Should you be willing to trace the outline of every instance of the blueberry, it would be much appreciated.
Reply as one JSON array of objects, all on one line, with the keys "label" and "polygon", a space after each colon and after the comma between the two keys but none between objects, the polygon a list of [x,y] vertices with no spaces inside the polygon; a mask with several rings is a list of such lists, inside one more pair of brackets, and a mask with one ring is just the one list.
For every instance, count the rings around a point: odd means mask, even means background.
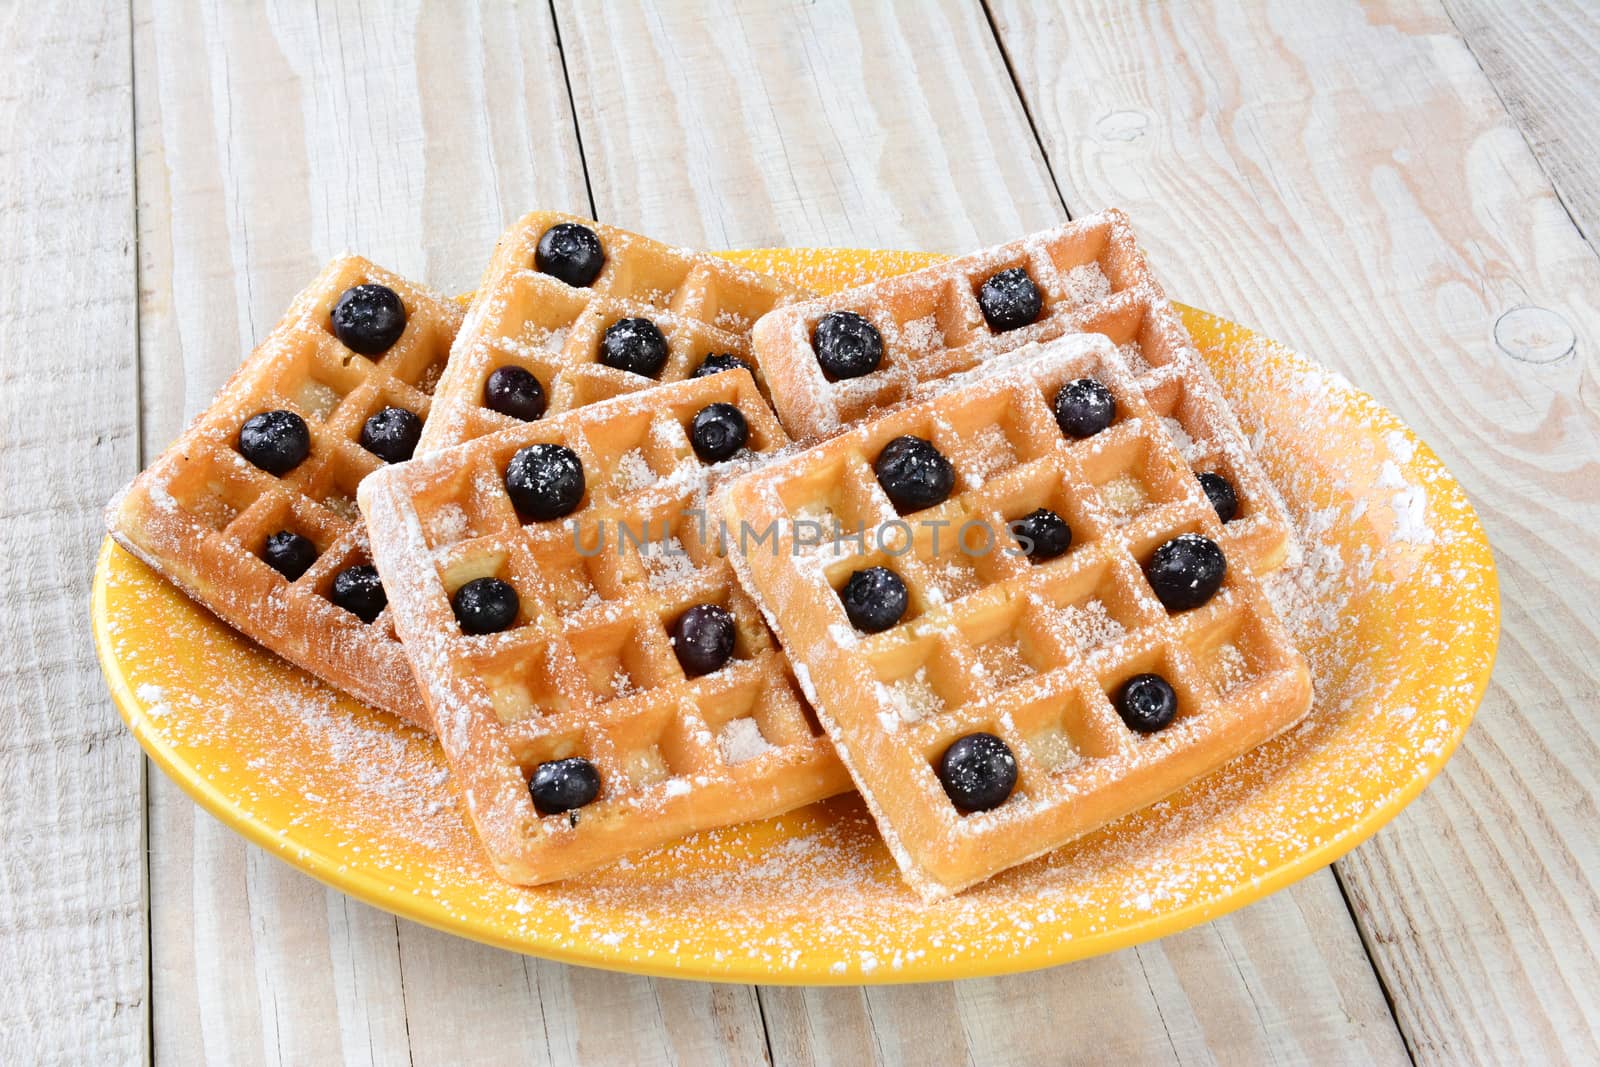
[{"label": "blueberry", "polygon": [[1144,673],[1133,677],[1123,684],[1116,695],[1114,703],[1125,724],[1131,729],[1146,734],[1158,732],[1174,722],[1177,711],[1177,696],[1171,685],[1160,676],[1152,673]]},{"label": "blueberry", "polygon": [[385,407],[367,419],[360,433],[360,443],[363,448],[390,463],[404,462],[412,457],[422,431],[422,420],[415,414],[399,407]]},{"label": "blueberry", "polygon": [[914,511],[938,505],[947,499],[954,487],[955,473],[952,465],[930,441],[910,435],[903,435],[892,440],[883,448],[874,464],[874,470],[880,485],[896,508],[902,512]]},{"label": "blueberry", "polygon": [[330,598],[334,604],[354,614],[366,623],[372,623],[387,605],[387,597],[376,569],[370,565],[354,565],[338,573],[333,580]]},{"label": "blueberry", "polygon": [[666,362],[668,355],[667,340],[656,325],[645,318],[624,318],[612,323],[606,330],[601,341],[600,362],[607,366],[647,377],[654,377]]},{"label": "blueberry", "polygon": [[813,331],[812,344],[820,366],[828,376],[834,379],[849,379],[863,376],[878,369],[884,353],[883,339],[877,329],[861,315],[847,311],[835,311],[823,317]]},{"label": "blueberry", "polygon": [[948,747],[938,761],[937,774],[947,794],[958,809],[964,812],[976,812],[994,809],[1006,801],[1015,787],[1018,773],[1016,759],[1009,746],[1000,738],[988,733],[979,732],[960,737]]},{"label": "blueberry", "polygon": [[600,784],[599,773],[590,761],[580,756],[541,763],[536,769],[530,783],[530,792],[537,811],[543,816],[572,811],[591,803],[598,795]]},{"label": "blueberry", "polygon": [[1080,378],[1066,384],[1057,393],[1054,403],[1054,412],[1059,426],[1064,434],[1079,439],[1091,437],[1107,428],[1116,417],[1116,402],[1108,388],[1094,378]]},{"label": "blueberry", "polygon": [[282,476],[295,468],[308,457],[311,445],[309,429],[303,419],[295,413],[284,410],[273,410],[254,415],[242,425],[238,438],[238,450],[251,463],[271,474]]},{"label": "blueberry", "polygon": [[1201,472],[1196,476],[1206,496],[1223,523],[1228,523],[1237,515],[1239,502],[1234,487],[1224,476],[1214,472]]},{"label": "blueberry", "polygon": [[689,608],[675,620],[670,630],[673,647],[680,665],[691,678],[717,671],[732,657],[735,643],[735,629],[733,615],[726,609],[716,604],[700,604]]},{"label": "blueberry", "polygon": [[504,476],[504,484],[515,508],[525,520],[547,521],[565,516],[577,509],[584,495],[586,482],[581,460],[575,452],[564,446],[553,444],[535,444],[519,450],[508,464]]},{"label": "blueberry", "polygon": [[748,423],[742,412],[731,403],[712,403],[700,410],[691,421],[689,433],[691,443],[697,456],[706,463],[716,463],[728,459],[746,445],[749,436]]},{"label": "blueberry", "polygon": [[1054,559],[1064,554],[1071,545],[1072,535],[1069,525],[1060,515],[1049,509],[1041,507],[1011,523],[1011,531],[1030,560],[1038,564]]},{"label": "blueberry", "polygon": [[1023,268],[1018,267],[1000,271],[985,281],[978,292],[978,302],[990,329],[996,332],[1011,331],[1030,324],[1038,318],[1042,310],[1042,299],[1038,288]]},{"label": "blueberry", "polygon": [[393,290],[380,284],[363,284],[347,289],[334,304],[330,317],[332,331],[339,341],[353,351],[364,356],[372,356],[384,353],[396,343],[404,332],[407,320],[407,313],[399,295]]},{"label": "blueberry", "polygon": [[484,390],[485,405],[492,411],[525,421],[535,421],[542,417],[547,407],[547,397],[542,385],[534,374],[518,366],[504,366],[495,370],[487,379]]},{"label": "blueberry", "polygon": [[594,281],[604,265],[605,257],[599,238],[591,229],[577,223],[563,222],[550,227],[541,237],[536,248],[535,265],[540,272],[554,277],[574,287],[587,287]]},{"label": "blueberry", "polygon": [[1157,596],[1169,611],[1179,612],[1202,606],[1218,591],[1226,572],[1226,561],[1223,553],[1216,543],[1201,535],[1186,533],[1171,539],[1155,550],[1145,568],[1147,579]]},{"label": "blueberry", "polygon": [[748,361],[730,353],[717,353],[707,355],[691,374],[691,378],[699,378],[729,370],[742,369],[754,373],[754,369]]},{"label": "blueberry", "polygon": [[452,598],[452,609],[464,633],[471,634],[488,634],[502,631],[510,627],[516,620],[520,605],[518,594],[510,584],[492,577],[482,577],[471,581],[460,587]]},{"label": "blueberry", "polygon": [[866,633],[879,633],[896,625],[904,615],[909,605],[909,593],[904,581],[894,572],[884,567],[875,566],[853,572],[840,593],[847,616],[854,627]]},{"label": "blueberry", "polygon": [[286,530],[281,530],[268,536],[263,547],[262,559],[291,582],[300,578],[316,560],[318,553],[314,543],[302,535]]}]

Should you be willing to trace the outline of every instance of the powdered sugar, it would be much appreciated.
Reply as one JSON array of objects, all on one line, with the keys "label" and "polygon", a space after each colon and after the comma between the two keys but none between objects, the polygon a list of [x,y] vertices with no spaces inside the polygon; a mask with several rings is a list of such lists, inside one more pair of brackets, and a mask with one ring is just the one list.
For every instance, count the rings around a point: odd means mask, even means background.
[{"label": "powdered sugar", "polygon": [[944,346],[944,336],[935,314],[930,314],[920,318],[909,320],[900,327],[901,341],[910,352],[929,352]]},{"label": "powdered sugar", "polygon": [[640,556],[648,576],[649,585],[653,588],[661,588],[693,577],[696,571],[695,564],[676,535],[661,539],[650,539],[640,549]]},{"label": "powdered sugar", "polygon": [[626,452],[617,459],[613,474],[613,481],[619,489],[625,492],[635,491],[651,487],[657,484],[659,477],[640,449],[636,448]]},{"label": "powdered sugar", "polygon": [[762,734],[758,723],[754,718],[746,716],[729,720],[718,734],[718,746],[723,759],[732,766],[758,757],[774,749]]},{"label": "powdered sugar", "polygon": [[1062,279],[1064,299],[1070,304],[1076,305],[1104,299],[1111,295],[1112,290],[1110,281],[1098,263],[1091,262],[1079,265],[1066,272]]},{"label": "powdered sugar", "polygon": [[1126,627],[1111,615],[1103,602],[1096,597],[1082,603],[1060,607],[1053,612],[1053,620],[1068,636],[1080,653],[1087,654],[1109,646],[1123,639],[1126,634]]},{"label": "powdered sugar", "polygon": [[924,666],[912,674],[887,685],[880,684],[880,692],[885,700],[903,722],[916,722],[943,711],[946,705],[928,677],[927,670]]},{"label": "powdered sugar", "polygon": [[1192,461],[1199,452],[1203,449],[1203,445],[1190,435],[1179,420],[1170,416],[1161,417],[1161,424],[1185,460]]}]

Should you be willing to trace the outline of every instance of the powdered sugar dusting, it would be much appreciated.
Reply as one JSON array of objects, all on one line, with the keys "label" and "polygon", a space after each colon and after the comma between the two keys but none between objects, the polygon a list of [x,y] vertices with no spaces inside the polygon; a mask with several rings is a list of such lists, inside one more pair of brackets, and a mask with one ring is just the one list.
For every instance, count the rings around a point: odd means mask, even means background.
[{"label": "powdered sugar dusting", "polygon": [[1081,604],[1063,606],[1054,611],[1053,620],[1070,639],[1080,653],[1087,654],[1109,646],[1123,639],[1126,634],[1126,628],[1111,615],[1103,602],[1096,597]]},{"label": "powdered sugar dusting", "polygon": [[761,733],[759,725],[754,718],[745,716],[729,720],[718,734],[718,746],[723,759],[732,766],[758,757],[774,749]]},{"label": "powdered sugar dusting", "polygon": [[920,318],[909,320],[900,327],[901,342],[912,352],[929,352],[944,346],[944,336],[935,314],[930,314]]},{"label": "powdered sugar dusting", "polygon": [[1098,263],[1087,263],[1078,265],[1067,272],[1063,278],[1063,295],[1070,304],[1081,304],[1104,299],[1112,294],[1111,283]]}]

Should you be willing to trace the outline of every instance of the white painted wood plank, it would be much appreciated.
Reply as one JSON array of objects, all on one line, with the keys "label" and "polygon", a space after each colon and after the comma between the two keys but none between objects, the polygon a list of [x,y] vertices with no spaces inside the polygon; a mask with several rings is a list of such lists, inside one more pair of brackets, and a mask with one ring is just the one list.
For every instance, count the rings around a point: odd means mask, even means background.
[{"label": "white painted wood plank", "polygon": [[702,247],[757,246],[797,241],[820,245],[964,250],[1048,225],[1061,217],[1061,207],[980,10],[972,3],[853,5],[836,0],[812,4],[719,1],[705,5],[559,4],[558,12],[597,210],[603,219],[669,240]]},{"label": "white painted wood plank", "polygon": [[[957,3],[881,6],[721,3],[703,7],[565,4],[557,9],[594,196],[602,217],[672,239],[711,245],[818,244],[962,250],[1052,224],[1063,212],[980,7]],[[1092,1061],[1103,1054],[1131,1059],[1227,1059],[1269,1062],[1404,1062],[1404,1050],[1331,875],[1325,873],[1233,917],[1152,946],[1034,975],[989,981],[894,988],[812,990],[764,988],[761,996],[776,1063]],[[1062,1034],[1083,1035],[1063,1047]]]},{"label": "white painted wood plank", "polygon": [[1593,246],[1600,246],[1600,106],[1600,7],[1591,0],[1445,0],[1445,7],[1543,167],[1571,216]]},{"label": "white painted wood plank", "polygon": [[129,29],[126,10],[73,3],[0,9],[0,36],[6,56],[0,80],[0,360],[0,545],[12,575],[0,604],[0,715],[6,724],[0,759],[0,1063],[136,1062],[145,1047],[146,953],[143,899],[141,759],[111,705],[95,664],[87,616],[90,574],[100,539],[99,507],[136,468],[137,394]]},{"label": "white painted wood plank", "polygon": [[[136,17],[146,451],[154,455],[222,381],[324,259],[347,247],[448,290],[472,287],[502,226],[533,206],[589,212],[566,90],[547,8],[333,5],[317,9],[140,0]],[[243,842],[156,774],[150,805],[156,1054],[163,1061],[454,1063],[472,1048],[531,1062],[579,1063],[579,1056],[644,1063],[748,1059],[762,1048],[758,1006],[750,989],[691,987],[531,961],[394,919],[320,885]]]},{"label": "white painted wood plank", "polygon": [[[1472,495],[1500,561],[1504,626],[1494,684],[1463,747],[1443,774],[1406,813],[1338,865],[1414,1055],[1442,1062],[1579,1062],[1600,1059],[1599,857],[1592,817],[1600,791],[1600,732],[1593,715],[1600,648],[1600,417],[1593,351],[1600,334],[1600,263],[1567,216],[1533,154],[1448,17],[1435,3],[1380,7],[1278,3],[1124,6],[1079,2],[1045,10],[1023,3],[996,4],[997,22],[1072,208],[1117,204],[1130,210],[1173,294],[1252,324],[1340,370],[1387,402],[1438,450]],[[1546,369],[1519,363],[1493,341],[1497,318],[1524,302],[1549,307],[1572,327],[1578,354]]]}]

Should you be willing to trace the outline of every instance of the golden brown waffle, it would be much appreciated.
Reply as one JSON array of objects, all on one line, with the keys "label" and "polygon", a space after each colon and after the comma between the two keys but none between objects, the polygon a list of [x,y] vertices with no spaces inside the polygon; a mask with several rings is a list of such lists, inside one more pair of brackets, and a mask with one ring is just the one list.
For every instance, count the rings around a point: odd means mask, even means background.
[{"label": "golden brown waffle", "polygon": [[[559,879],[694,831],[774,815],[849,788],[849,779],[795,688],[787,661],[731,573],[704,509],[709,482],[783,446],[787,440],[747,372],[731,371],[605,402],[496,433],[380,473],[361,485],[360,500],[396,618],[476,829],[495,867],[509,880],[529,884]],[[579,509],[565,518],[523,525],[504,488],[504,470],[518,450],[536,443],[564,444],[581,458],[588,489]],[[691,605],[718,603],[733,613],[737,634],[733,661],[714,673],[688,679],[669,641],[670,624]],[[602,780],[598,799],[572,813],[540,817],[530,797],[529,779],[541,763],[576,756],[592,761]],[[490,635],[465,635],[450,601],[462,584],[484,576],[508,581],[519,594],[520,612],[512,628]],[[694,456],[684,427],[701,409],[716,401],[737,406],[751,427],[748,452],[709,469]]]},{"label": "golden brown waffle", "polygon": [[[384,462],[357,444],[364,421],[382,406],[398,406],[424,417],[463,313],[460,306],[355,256],[337,258],[298,296],[285,316],[182,435],[107,506],[107,525],[115,539],[243,634],[341,689],[426,729],[427,719],[408,663],[385,610],[369,625],[328,599],[336,575],[350,565],[368,563],[366,537],[355,502],[356,485]],[[330,308],[347,288],[368,282],[386,285],[400,295],[408,316],[404,332],[387,352],[370,360],[343,346],[330,331]],[[305,419],[312,441],[309,457],[281,478],[248,462],[237,449],[240,428],[252,415],[278,409],[291,410]],[[284,529],[313,541],[318,554],[310,569],[292,583],[260,558],[267,537]]]},{"label": "golden brown waffle", "polygon": [[[579,217],[551,212],[534,212],[522,218],[499,240],[435,398],[435,409],[420,447],[426,452],[519,424],[518,420],[486,408],[483,396],[488,377],[502,366],[517,366],[535,375],[547,396],[547,417],[603,399],[688,377],[708,354],[730,353],[755,366],[758,385],[766,386],[748,336],[756,320],[773,308],[811,295],[805,290],[706,253],[672,247],[645,237]],[[573,287],[535,268],[535,250],[543,233],[557,223],[578,223],[597,234],[606,258],[603,268],[589,287]],[[657,377],[645,377],[598,363],[600,341],[610,324],[632,316],[653,321],[668,340],[669,358]]]},{"label": "golden brown waffle", "polygon": [[[1257,575],[1282,561],[1289,534],[1270,488],[1207,377],[1184,357],[1135,379],[1105,337],[1078,334],[1014,353],[866,424],[737,479],[724,494],[725,517],[757,531],[780,530],[774,545],[730,534],[731,560],[800,670],[799,676],[911,885],[928,900],[949,894],[1155,801],[1296,723],[1310,706],[1309,672],[1264,599]],[[1009,744],[1019,766],[1016,790],[993,811],[962,815],[942,788],[934,765],[956,738],[989,731]],[[1222,588],[1207,604],[1184,614],[1168,614],[1141,570],[1156,547],[1181,533],[1200,533],[1221,545],[1229,563]],[[898,517],[871,467],[887,442],[906,433],[929,439],[955,464],[955,491],[943,505]],[[885,565],[905,579],[911,604],[898,626],[870,636],[852,627],[837,592],[857,568]],[[1108,429],[1081,442],[1063,436],[1050,404],[1062,383],[1084,376],[1099,378],[1117,399],[1118,417]],[[1151,671],[1164,675],[1179,695],[1178,719],[1160,733],[1138,735],[1124,725],[1109,697],[1132,675]],[[1009,552],[1008,523],[1044,505],[1066,518],[1075,536],[1067,554],[1043,564]],[[1241,499],[1238,517],[1224,526],[1199,487],[1192,467],[1226,472]],[[867,529],[867,542],[832,532]]]},{"label": "golden brown waffle", "polygon": [[[1190,343],[1138,247],[1126,216],[1116,209],[912,272],[775,310],[758,323],[753,336],[754,353],[766,376],[770,398],[789,433],[799,441],[828,435],[910,395],[917,383],[959,373],[996,355],[1070,332],[1106,332],[1133,357],[1154,366],[1167,362]],[[881,335],[884,353],[878,369],[859,378],[833,380],[821,370],[811,340],[820,319],[833,311],[850,311],[865,317]],[[1023,268],[1041,292],[1043,309],[1032,325],[997,333],[987,325],[976,295],[987,279],[1009,268]]]}]

